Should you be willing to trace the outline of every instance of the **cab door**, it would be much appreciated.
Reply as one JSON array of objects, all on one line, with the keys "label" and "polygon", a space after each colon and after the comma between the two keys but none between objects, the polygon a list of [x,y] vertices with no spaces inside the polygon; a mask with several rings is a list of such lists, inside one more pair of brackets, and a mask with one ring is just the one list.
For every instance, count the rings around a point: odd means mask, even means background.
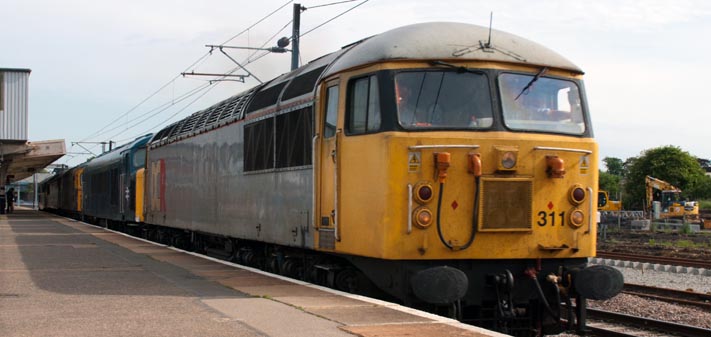
[{"label": "cab door", "polygon": [[76,199],[76,210],[79,215],[83,212],[83,175],[84,169],[83,167],[76,170],[75,174],[75,178],[74,183],[75,181]]},{"label": "cab door", "polygon": [[121,216],[123,220],[130,219],[132,218],[127,218],[125,214],[129,204],[129,199],[130,195],[129,191],[130,169],[130,151],[126,151],[123,155],[122,164],[119,183],[119,203]]},{"label": "cab door", "polygon": [[321,99],[319,110],[319,129],[317,133],[320,135],[317,139],[319,151],[318,156],[318,171],[316,181],[318,181],[317,221],[319,248],[335,249],[335,242],[340,240],[338,226],[338,137],[342,131],[338,126],[339,88],[338,81],[331,81],[322,86]]}]

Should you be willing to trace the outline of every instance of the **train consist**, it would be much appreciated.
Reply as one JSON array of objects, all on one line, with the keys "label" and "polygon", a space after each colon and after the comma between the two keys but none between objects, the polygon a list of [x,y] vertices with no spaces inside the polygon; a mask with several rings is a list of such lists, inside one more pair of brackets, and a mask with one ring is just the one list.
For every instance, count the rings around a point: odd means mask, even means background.
[{"label": "train consist", "polygon": [[562,303],[568,303],[566,318],[584,329],[586,299],[608,299],[622,289],[622,275],[612,267],[587,265],[587,258],[595,255],[598,158],[582,79],[583,71],[563,57],[538,44],[507,33],[462,23],[426,23],[401,27],[354,43],[261,85],[238,94],[158,131],[48,179],[42,186],[42,207],[161,242],[221,257],[267,270],[348,291],[373,295],[515,335],[533,335],[560,331]]}]

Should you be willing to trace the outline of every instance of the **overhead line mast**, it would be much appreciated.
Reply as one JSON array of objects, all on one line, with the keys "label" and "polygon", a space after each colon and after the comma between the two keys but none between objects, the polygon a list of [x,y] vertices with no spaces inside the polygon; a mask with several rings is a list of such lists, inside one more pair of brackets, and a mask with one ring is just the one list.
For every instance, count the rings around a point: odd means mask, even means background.
[{"label": "overhead line mast", "polygon": [[293,5],[293,13],[292,36],[293,43],[292,47],[291,70],[296,70],[299,66],[299,53],[300,25],[300,15],[302,11],[307,9],[301,6],[298,2]]}]

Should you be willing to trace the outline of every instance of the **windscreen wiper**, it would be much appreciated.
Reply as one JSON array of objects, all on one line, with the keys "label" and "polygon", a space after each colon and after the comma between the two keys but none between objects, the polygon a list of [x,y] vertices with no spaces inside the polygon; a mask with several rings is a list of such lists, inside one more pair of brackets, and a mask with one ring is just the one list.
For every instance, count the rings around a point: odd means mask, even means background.
[{"label": "windscreen wiper", "polygon": [[433,61],[430,61],[429,64],[433,66],[444,66],[450,68],[455,69],[460,73],[467,72],[469,73],[480,74],[484,73],[482,71],[472,70],[465,67],[437,60]]},{"label": "windscreen wiper", "polygon": [[548,71],[548,67],[543,67],[534,77],[522,90],[516,97],[514,100],[516,100],[530,88],[540,77]]}]

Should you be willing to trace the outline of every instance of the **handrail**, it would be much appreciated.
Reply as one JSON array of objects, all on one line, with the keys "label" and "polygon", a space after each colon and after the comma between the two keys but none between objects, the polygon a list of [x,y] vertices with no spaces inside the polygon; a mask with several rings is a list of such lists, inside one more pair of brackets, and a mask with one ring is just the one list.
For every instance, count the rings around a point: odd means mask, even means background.
[{"label": "handrail", "polygon": [[408,213],[407,234],[410,234],[412,231],[412,215],[413,209],[412,211],[413,201],[412,203],[413,195],[413,185],[409,183],[407,186],[408,188]]},{"label": "handrail", "polygon": [[588,155],[592,154],[592,151],[588,150],[580,149],[567,148],[555,147],[549,147],[537,146],[533,148],[535,149],[533,150],[541,150],[558,151],[571,152],[582,153]]},{"label": "handrail", "polygon": [[409,150],[430,149],[435,149],[456,148],[462,148],[477,149],[481,146],[477,145],[476,145],[454,144],[450,145],[417,145],[409,146],[408,148]]}]

